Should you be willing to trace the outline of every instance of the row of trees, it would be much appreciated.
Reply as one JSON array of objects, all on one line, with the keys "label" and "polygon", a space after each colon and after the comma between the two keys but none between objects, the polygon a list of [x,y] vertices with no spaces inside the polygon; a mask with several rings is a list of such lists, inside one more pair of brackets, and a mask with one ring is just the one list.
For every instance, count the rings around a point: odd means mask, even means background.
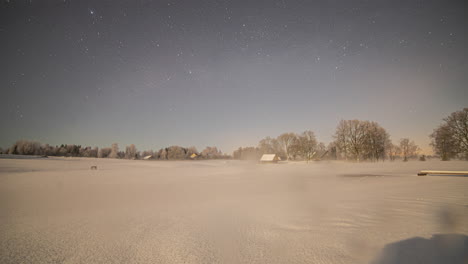
[{"label": "row of trees", "polygon": [[401,138],[398,144],[394,144],[391,140],[388,132],[376,122],[356,120],[342,120],[338,125],[334,136],[335,140],[332,144],[332,148],[336,146],[336,152],[333,151],[338,159],[365,160],[375,161],[384,160],[387,158],[393,161],[398,158],[402,158],[406,162],[409,158],[413,158],[418,155],[419,147],[413,141],[407,138]]},{"label": "row of trees", "polygon": [[59,146],[52,146],[48,144],[42,144],[36,141],[23,140],[19,140],[7,149],[4,150],[0,149],[0,154],[30,155],[57,156],[82,157],[98,157],[99,150],[97,147],[93,148],[89,147],[83,147],[79,145],[69,144],[63,144]]},{"label": "row of trees", "polygon": [[169,147],[160,149],[159,151],[153,151],[151,150],[147,151],[143,151],[141,157],[151,157],[148,159],[161,160],[173,160],[196,159],[227,159],[232,158],[228,155],[224,154],[216,147],[207,147],[199,153],[195,147],[186,148],[178,146],[171,146]]},{"label": "row of trees", "polygon": [[233,159],[242,159],[246,160],[257,159],[263,154],[272,153],[279,155],[283,159],[303,159],[308,161],[315,157],[318,152],[323,152],[325,149],[325,144],[317,142],[315,135],[312,131],[305,131],[301,134],[289,133],[284,133],[275,138],[267,137],[259,141],[258,147],[250,147],[240,148],[233,152]]},{"label": "row of trees", "polygon": [[[233,154],[234,159],[258,159],[262,154],[273,153],[278,155],[285,160],[337,159],[361,161],[365,160],[376,161],[388,159],[393,160],[400,158],[406,161],[417,156],[419,148],[413,141],[407,138],[401,138],[397,145],[391,142],[388,132],[376,122],[357,120],[341,120],[338,125],[335,132],[333,141],[326,146],[323,142],[318,142],[313,131],[308,130],[299,134],[293,133],[284,133],[275,138],[267,137],[259,141],[258,147],[246,147],[237,149]],[[195,157],[199,159],[223,159],[230,158],[215,147],[208,147],[199,153],[195,147],[186,148],[178,146],[172,146],[155,151],[149,150],[141,152],[136,149],[135,145],[126,146],[125,151],[119,151],[118,143],[114,143],[111,147],[99,148],[83,147],[79,145],[68,145],[52,146],[33,141],[21,140],[15,143],[9,148],[5,150],[0,149],[0,153],[7,154],[60,156],[134,159],[148,158],[159,160],[174,160],[191,159]],[[456,112],[443,119],[443,123],[435,129],[430,136],[432,140],[431,144],[436,154],[440,156],[442,160],[457,158],[468,160],[468,107]]]},{"label": "row of trees", "polygon": [[334,137],[335,140],[327,146],[323,142],[318,142],[313,131],[308,130],[299,134],[293,133],[284,133],[275,138],[267,137],[263,139],[259,142],[257,147],[246,147],[237,149],[233,154],[233,159],[258,159],[262,154],[273,153],[279,155],[282,159],[291,160],[332,159],[337,159],[361,161],[362,160],[376,161],[388,159],[393,160],[401,157],[405,161],[416,156],[419,149],[415,143],[407,138],[401,139],[398,145],[393,144],[390,139],[389,135],[385,129],[375,122],[356,120],[342,120],[338,125]]},{"label": "row of trees", "polygon": [[20,140],[16,142],[9,148],[5,150],[0,149],[0,154],[31,155],[54,156],[77,157],[113,158],[126,159],[141,159],[145,157],[155,160],[168,160],[199,159],[223,159],[230,158],[230,156],[224,154],[215,147],[207,147],[199,153],[195,147],[190,147],[186,148],[178,146],[172,146],[158,150],[160,151],[147,150],[142,152],[138,151],[134,144],[125,147],[125,151],[120,151],[117,143],[112,144],[111,147],[97,148],[99,147],[82,147],[81,145],[67,144],[63,144],[59,146],[52,146],[34,141],[24,140]]},{"label": "row of trees", "polygon": [[[403,138],[395,145],[391,140],[388,132],[376,122],[357,120],[343,120],[338,123],[334,136],[334,140],[326,148],[324,143],[318,143],[312,131],[306,131],[300,134],[292,133],[284,133],[275,138],[267,137],[261,140],[256,147],[246,147],[237,149],[233,154],[234,159],[258,159],[262,154],[271,153],[279,155],[282,159],[293,160],[308,160],[318,158],[352,160],[359,161],[363,160],[376,161],[388,159],[393,161],[400,158],[404,161],[417,157],[420,148],[409,138]],[[455,158],[468,160],[468,107],[462,110],[454,112],[444,119],[442,124],[437,127],[430,136],[432,140],[431,144],[435,153],[443,160],[449,160]],[[419,158],[424,161],[424,155]]]},{"label": "row of trees", "polygon": [[[375,122],[355,120],[342,120],[338,125],[335,135],[335,140],[327,146],[323,143],[317,141],[314,132],[308,130],[299,134],[293,133],[284,133],[275,138],[266,137],[260,141],[257,147],[240,148],[233,153],[234,159],[246,159],[257,160],[262,154],[275,153],[285,160],[337,159],[354,160],[369,160],[374,161],[383,160],[387,157],[394,160],[401,155],[405,161],[410,158],[415,156],[418,148],[410,139],[401,139],[399,146],[392,144],[386,131]],[[209,159],[226,159],[231,157],[224,154],[215,147],[207,147],[199,153],[195,147],[186,148],[178,146],[163,148],[158,151],[148,150],[141,152],[132,144],[126,147],[124,151],[120,151],[117,143],[112,144],[111,147],[98,148],[84,147],[72,144],[68,145],[52,146],[33,141],[21,140],[15,143],[8,149],[0,152],[6,154],[34,155],[78,157],[112,158],[127,159],[141,159],[145,157],[149,159],[158,160]]]}]

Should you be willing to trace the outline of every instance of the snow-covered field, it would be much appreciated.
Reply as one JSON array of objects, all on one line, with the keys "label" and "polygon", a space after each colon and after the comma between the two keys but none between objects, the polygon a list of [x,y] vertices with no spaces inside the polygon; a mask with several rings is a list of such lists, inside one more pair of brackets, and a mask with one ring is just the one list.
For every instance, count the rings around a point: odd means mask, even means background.
[{"label": "snow-covered field", "polygon": [[[415,174],[422,169],[453,170],[468,170],[468,162],[450,161],[362,163],[326,162],[271,164],[264,165],[237,161],[137,161],[78,158],[50,158],[46,159],[0,159],[0,263],[370,263],[467,263],[468,241],[468,177],[433,176],[419,177]],[[89,170],[95,164],[99,170]]]}]

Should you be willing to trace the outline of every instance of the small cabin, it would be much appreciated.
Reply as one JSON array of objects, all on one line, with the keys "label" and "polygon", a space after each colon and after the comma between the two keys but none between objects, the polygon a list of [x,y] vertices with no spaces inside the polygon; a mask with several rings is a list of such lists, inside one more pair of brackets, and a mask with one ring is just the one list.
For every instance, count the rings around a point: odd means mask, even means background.
[{"label": "small cabin", "polygon": [[277,155],[275,154],[263,154],[260,160],[261,163],[276,163],[282,159]]}]

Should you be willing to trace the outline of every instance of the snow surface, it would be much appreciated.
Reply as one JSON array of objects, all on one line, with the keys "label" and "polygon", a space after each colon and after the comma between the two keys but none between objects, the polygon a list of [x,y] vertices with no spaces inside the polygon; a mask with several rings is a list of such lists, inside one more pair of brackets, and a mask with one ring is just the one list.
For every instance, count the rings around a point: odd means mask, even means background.
[{"label": "snow surface", "polygon": [[[0,263],[370,263],[441,263],[449,257],[465,258],[468,230],[468,177],[432,176],[417,177],[417,172],[424,169],[443,170],[468,170],[468,162],[450,161],[362,163],[328,162],[262,164],[234,161],[139,161],[81,158],[49,158],[45,159],[0,159]],[[451,254],[442,252],[437,258],[427,253],[444,246],[451,248]],[[436,234],[453,234],[449,243],[440,243],[445,237]],[[395,246],[405,254],[394,253]],[[429,252],[421,246],[433,247]],[[89,170],[95,164],[99,170]]]}]

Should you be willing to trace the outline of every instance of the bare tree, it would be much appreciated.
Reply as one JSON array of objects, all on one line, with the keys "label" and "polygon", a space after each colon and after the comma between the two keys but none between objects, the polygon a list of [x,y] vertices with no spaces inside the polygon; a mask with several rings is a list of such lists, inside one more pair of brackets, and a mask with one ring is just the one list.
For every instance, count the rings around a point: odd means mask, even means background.
[{"label": "bare tree", "polygon": [[282,158],[286,158],[286,155],[282,147],[279,142],[276,138],[267,137],[259,141],[258,148],[260,154],[276,154]]},{"label": "bare tree", "polygon": [[236,150],[234,150],[232,155],[233,157],[233,159],[237,159],[240,160],[242,156],[242,147],[240,147]]},{"label": "bare tree", "polygon": [[344,153],[345,159],[351,158],[359,161],[361,157],[364,150],[364,145],[366,140],[367,132],[364,122],[357,120],[341,120],[337,128],[335,135],[337,145],[342,153]]},{"label": "bare tree", "polygon": [[367,133],[367,138],[365,142],[364,153],[364,159],[368,159],[373,161],[384,160],[386,155],[386,149],[390,146],[391,142],[388,134],[385,129],[381,127],[378,123],[374,122],[365,121],[366,125]]},{"label": "bare tree", "polygon": [[159,150],[158,155],[159,159],[163,160],[167,160],[168,158],[168,153],[167,148],[163,148]]},{"label": "bare tree", "polygon": [[260,152],[259,148],[251,147],[243,147],[245,148],[240,147],[240,148],[234,151],[233,153],[233,157],[234,159],[247,160],[258,160],[260,157],[262,153]]},{"label": "bare tree", "polygon": [[101,148],[100,150],[99,148],[98,154],[98,158],[108,158],[110,154],[112,151],[112,149],[110,148]]},{"label": "bare tree", "polygon": [[338,152],[336,142],[332,142],[328,144],[327,148],[328,154],[328,158],[334,160],[338,159]]},{"label": "bare tree", "polygon": [[390,160],[393,161],[400,155],[401,151],[400,147],[390,142],[387,146],[387,154]]},{"label": "bare tree", "polygon": [[125,155],[124,154],[125,159],[135,159],[137,154],[137,150],[134,144],[129,145],[131,146],[126,146]]},{"label": "bare tree", "polygon": [[456,146],[456,151],[463,156],[468,161],[468,108],[464,108],[463,110],[451,113],[448,117],[444,119],[446,127],[443,128],[447,130],[443,133],[450,134],[453,139]]},{"label": "bare tree", "polygon": [[111,158],[118,158],[118,154],[119,150],[118,145],[117,143],[113,143],[111,147],[111,151],[108,157]]},{"label": "bare tree", "polygon": [[310,161],[316,153],[317,151],[317,141],[315,137],[315,134],[311,131],[305,131],[299,135],[295,138],[294,143],[292,149],[305,160]]},{"label": "bare tree", "polygon": [[320,142],[317,144],[317,150],[321,152],[323,152],[327,151],[327,148],[325,144],[326,143]]},{"label": "bare tree", "polygon": [[296,139],[296,134],[294,133],[284,133],[280,135],[279,135],[277,139],[285,154],[288,161],[291,157],[291,147]]},{"label": "bare tree", "polygon": [[335,145],[337,150],[337,154],[339,151],[341,158],[348,159],[349,147],[349,137],[348,133],[349,129],[348,128],[349,124],[348,126],[349,121],[341,120],[338,125],[334,136],[335,140]]},{"label": "bare tree", "polygon": [[218,159],[222,157],[222,152],[215,147],[211,147],[207,146],[200,154],[201,154],[202,158],[209,159]]},{"label": "bare tree", "polygon": [[367,125],[365,122],[358,120],[348,120],[348,127],[349,149],[351,156],[358,161],[362,158],[365,149],[365,145],[368,135]]},{"label": "bare tree", "polygon": [[265,138],[260,140],[258,146],[259,150],[263,153],[261,154],[275,153],[274,143],[272,142],[275,140],[268,136],[268,137]]},{"label": "bare tree", "polygon": [[167,159],[172,160],[181,160],[185,159],[186,152],[185,149],[179,146],[170,146],[170,147],[166,149],[167,153]]},{"label": "bare tree", "polygon": [[98,147],[94,147],[90,152],[90,157],[94,157],[96,158],[98,157],[99,149]]},{"label": "bare tree", "polygon": [[389,136],[385,129],[375,122],[356,120],[341,120],[338,125],[334,136],[335,140],[334,144],[338,150],[345,159],[354,159],[358,161],[363,159],[377,161],[385,158],[386,149],[388,144],[390,143]]},{"label": "bare tree", "polygon": [[408,161],[408,158],[412,157],[416,155],[419,149],[419,147],[412,141],[411,141],[407,138],[402,138],[400,141],[400,145],[401,153],[403,156],[403,161]]},{"label": "bare tree", "polygon": [[440,155],[441,159],[444,161],[450,160],[450,159],[455,157],[459,151],[459,145],[456,138],[453,133],[453,131],[450,127],[449,124],[445,123],[436,128],[430,136],[432,140],[431,144],[436,154]]}]

